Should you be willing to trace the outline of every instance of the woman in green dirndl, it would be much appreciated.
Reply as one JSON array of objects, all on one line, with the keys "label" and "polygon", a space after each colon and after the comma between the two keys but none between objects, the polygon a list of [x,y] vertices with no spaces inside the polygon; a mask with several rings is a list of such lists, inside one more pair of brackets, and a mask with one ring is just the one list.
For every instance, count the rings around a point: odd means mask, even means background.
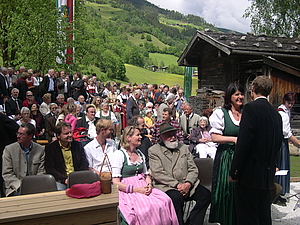
[{"label": "woman in green dirndl", "polygon": [[215,158],[214,163],[212,187],[212,201],[209,222],[217,222],[223,225],[229,225],[236,224],[234,197],[234,191],[235,185],[234,183],[230,183],[228,178],[234,151],[239,129],[239,124],[241,119],[244,96],[244,91],[243,87],[235,83],[229,85],[225,94],[224,103],[223,107],[215,110],[209,119],[212,127],[210,131],[213,141],[219,144]]}]

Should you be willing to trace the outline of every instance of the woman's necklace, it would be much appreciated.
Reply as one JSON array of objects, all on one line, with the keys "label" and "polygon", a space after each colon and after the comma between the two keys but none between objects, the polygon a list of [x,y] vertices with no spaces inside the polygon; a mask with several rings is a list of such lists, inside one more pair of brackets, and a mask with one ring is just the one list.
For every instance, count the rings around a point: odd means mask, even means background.
[{"label": "woman's necklace", "polygon": [[129,159],[131,162],[132,156],[135,152],[134,150],[133,152],[127,151],[128,156],[129,154]]}]

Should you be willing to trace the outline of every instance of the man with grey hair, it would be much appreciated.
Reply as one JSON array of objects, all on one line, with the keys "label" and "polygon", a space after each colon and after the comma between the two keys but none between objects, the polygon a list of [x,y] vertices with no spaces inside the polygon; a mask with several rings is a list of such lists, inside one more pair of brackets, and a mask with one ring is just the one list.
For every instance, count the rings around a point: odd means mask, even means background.
[{"label": "man with grey hair", "polygon": [[132,96],[127,100],[126,105],[126,114],[127,112],[126,118],[128,122],[133,116],[134,116],[139,114],[140,112],[138,104],[137,100],[138,101],[142,95],[142,91],[138,89],[136,90],[135,90]]},{"label": "man with grey hair", "polygon": [[56,93],[55,89],[56,85],[56,81],[54,75],[54,69],[49,69],[47,74],[44,77],[42,82],[40,86],[41,90],[41,95],[44,95],[46,93],[50,93],[51,95],[51,102],[53,102],[55,101]]},{"label": "man with grey hair", "polygon": [[185,103],[183,108],[184,114],[180,116],[180,120],[179,121],[181,130],[183,131],[184,141],[185,144],[189,144],[189,139],[188,139],[191,133],[191,130],[196,127],[197,127],[199,123],[200,117],[199,115],[193,112],[193,108],[190,104],[186,103]]},{"label": "man with grey hair", "polygon": [[23,177],[31,175],[39,175],[45,173],[44,165],[45,161],[45,156],[44,147],[32,141],[32,139],[35,133],[35,126],[29,123],[25,123],[20,125],[17,134],[17,142],[16,142],[5,147],[2,158],[3,158],[3,167],[2,176],[4,180],[4,190],[6,196],[13,195],[19,195],[20,191],[21,181]]},{"label": "man with grey hair", "polygon": [[8,83],[9,89],[9,94],[13,88],[16,87],[17,82],[18,78],[17,77],[14,73],[14,69],[12,67],[8,67],[8,72],[6,76],[6,78]]},{"label": "man with grey hair", "polygon": [[[166,98],[164,103],[161,103],[158,109],[157,118],[157,120],[162,120],[162,117],[163,109],[168,108],[169,108],[173,109],[174,107],[173,106],[175,98],[175,95],[171,93],[169,93]],[[171,114],[174,116],[173,114],[175,114],[175,110],[174,108],[174,113]],[[175,119],[174,117],[173,119]]]},{"label": "man with grey hair", "polygon": [[[17,88],[13,88],[11,92],[11,98],[9,98],[5,103],[5,108],[7,117],[8,116],[12,116],[13,118],[20,113],[20,111],[22,107],[22,102],[19,98],[18,100],[19,90]],[[20,118],[18,117],[14,119],[18,120]]]}]

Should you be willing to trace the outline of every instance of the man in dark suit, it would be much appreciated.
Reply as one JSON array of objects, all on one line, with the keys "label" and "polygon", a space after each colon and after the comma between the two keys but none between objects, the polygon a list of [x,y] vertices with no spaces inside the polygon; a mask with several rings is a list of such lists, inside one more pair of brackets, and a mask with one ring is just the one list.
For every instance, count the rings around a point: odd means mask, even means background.
[{"label": "man in dark suit", "polygon": [[137,101],[138,101],[142,94],[142,91],[140,90],[135,90],[133,96],[132,96],[127,100],[126,105],[126,118],[128,122],[133,116],[134,116],[139,114],[140,112]]},{"label": "man in dark suit", "polygon": [[59,77],[56,79],[57,91],[58,94],[63,94],[64,96],[64,97],[65,102],[67,98],[71,95],[70,91],[71,91],[70,87],[70,83],[71,83],[68,77],[66,77],[65,71],[61,70],[63,71],[60,71],[60,77]]},{"label": "man in dark suit", "polygon": [[7,69],[3,67],[1,67],[0,76],[0,103],[1,105],[8,99],[9,95],[8,91],[9,89],[9,85],[6,79],[5,74],[7,74]]},{"label": "man in dark suit", "polygon": [[[5,108],[7,117],[8,116],[15,116],[19,114],[22,107],[22,101],[18,98],[19,94],[19,90],[17,88],[13,88],[11,92],[11,98],[9,98],[5,103]],[[18,119],[17,117],[16,119]]]},{"label": "man in dark suit", "polygon": [[254,224],[267,225],[271,224],[270,189],[273,187],[276,167],[275,163],[277,155],[280,149],[283,137],[281,116],[278,113],[271,105],[266,98],[269,94],[273,85],[272,80],[264,76],[259,76],[254,79],[252,84],[251,95],[254,101],[249,103],[244,106],[237,142],[230,172],[230,179],[232,182],[237,181],[235,193],[237,224]]},{"label": "man in dark suit", "polygon": [[[5,146],[17,141],[17,139],[16,134],[19,128],[19,125],[13,120],[9,118],[5,115],[2,113],[0,113],[0,135],[1,139],[0,144],[0,153],[2,156]],[[0,187],[3,187],[3,179],[1,175],[0,180]],[[2,160],[0,160],[0,171],[2,175]],[[3,188],[0,189],[1,195],[2,196],[4,196]]]},{"label": "man in dark suit", "polygon": [[56,132],[57,140],[52,143],[47,145],[45,149],[46,154],[45,157],[45,161],[46,173],[53,175],[56,181],[57,186],[58,190],[65,190],[67,187],[67,181],[68,174],[75,171],[88,170],[88,164],[84,150],[81,143],[77,141],[73,140],[72,133],[71,125],[66,122],[61,122],[56,127],[57,131]]},{"label": "man in dark suit", "polygon": [[54,102],[56,97],[56,80],[54,76],[54,71],[55,70],[51,69],[47,72],[49,73],[45,75],[41,84],[40,85],[40,95],[42,96],[46,93],[50,93],[51,95],[51,102]]},{"label": "man in dark suit", "polygon": [[82,127],[87,129],[88,136],[90,139],[94,139],[97,136],[96,131],[96,124],[99,119],[100,118],[95,117],[96,111],[95,106],[90,104],[86,108],[86,115],[84,116],[80,119],[78,119],[76,127]]}]

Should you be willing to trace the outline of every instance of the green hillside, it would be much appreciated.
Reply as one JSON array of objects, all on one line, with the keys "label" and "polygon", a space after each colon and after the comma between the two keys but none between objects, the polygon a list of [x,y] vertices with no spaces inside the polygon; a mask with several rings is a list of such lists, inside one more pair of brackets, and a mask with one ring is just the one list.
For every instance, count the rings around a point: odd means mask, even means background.
[{"label": "green hillside", "polygon": [[[129,34],[126,36],[128,36],[128,40],[134,44],[134,45],[139,46],[141,43],[144,44],[144,42],[147,42],[146,39],[141,39],[142,34],[134,34],[133,36]],[[170,47],[170,46],[163,43],[157,38],[154,36],[150,34],[144,34],[143,32],[144,36],[149,35],[151,36],[151,41],[148,41],[148,43],[152,43],[155,46],[159,47],[161,49]]]},{"label": "green hillside", "polygon": [[163,61],[165,66],[168,66],[173,64],[176,65],[177,63],[178,57],[177,57],[173,55],[164,54],[156,53],[149,53],[149,58],[153,60],[154,58],[159,63]]},{"label": "green hillside", "polygon": [[[175,84],[177,84],[183,87],[184,80],[184,76],[180,75],[167,73],[159,72],[153,72],[142,68],[127,64],[125,64],[126,70],[126,76],[129,80],[129,82],[134,83],[140,84],[141,83],[146,83],[151,84],[155,83],[159,85],[163,83],[167,85],[172,86]],[[192,95],[195,95],[198,83],[196,82],[198,81],[196,77],[193,77],[192,84]]]}]

